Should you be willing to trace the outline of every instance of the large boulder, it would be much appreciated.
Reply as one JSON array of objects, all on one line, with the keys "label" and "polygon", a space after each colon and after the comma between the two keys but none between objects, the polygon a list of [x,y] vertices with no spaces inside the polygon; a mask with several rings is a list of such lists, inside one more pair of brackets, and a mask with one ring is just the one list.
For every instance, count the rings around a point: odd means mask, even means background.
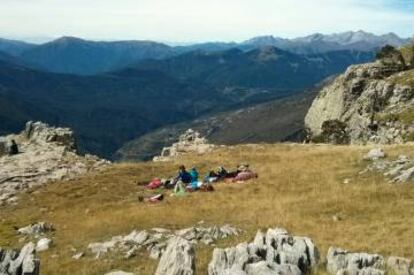
[{"label": "large boulder", "polygon": [[38,143],[56,143],[70,150],[76,150],[76,142],[73,131],[69,128],[62,128],[52,127],[45,123],[29,121],[26,124],[24,132],[24,136],[31,142]]},{"label": "large boulder", "polygon": [[338,275],[342,274],[357,275],[361,274],[368,275],[384,275],[385,262],[383,257],[377,254],[359,253],[355,253],[344,250],[340,248],[332,247],[328,249],[327,260],[327,271],[332,275]]},{"label": "large boulder", "polygon": [[206,138],[202,137],[200,133],[189,128],[185,133],[180,136],[178,141],[169,147],[165,147],[162,151],[160,156],[153,157],[153,161],[168,161],[181,155],[186,153],[203,154],[210,151],[214,146],[211,144],[209,144]]},{"label": "large boulder", "polygon": [[20,228],[17,230],[19,234],[28,235],[39,235],[44,234],[55,230],[53,224],[45,222],[37,222],[24,227]]},{"label": "large boulder", "polygon": [[388,269],[392,271],[395,275],[414,275],[414,268],[413,264],[411,260],[406,258],[392,256],[387,259],[387,265]]},{"label": "large boulder", "polygon": [[[12,156],[4,156],[0,157],[0,206],[4,204],[16,202],[15,195],[23,190],[57,180],[66,180],[74,178],[93,170],[99,170],[104,168],[110,163],[97,157],[89,155],[82,156],[77,154],[76,149],[76,142],[72,130],[65,128],[56,128],[40,122],[28,122],[24,130],[19,134],[0,138],[0,143],[0,147],[7,147],[7,143],[14,139],[18,145],[19,153]],[[0,156],[4,149],[0,149]]]},{"label": "large boulder", "polygon": [[252,243],[242,243],[234,247],[223,249],[215,249],[213,252],[213,257],[209,265],[208,270],[208,275],[237,274],[308,274],[319,263],[319,253],[317,248],[310,238],[293,236],[289,235],[287,231],[279,228],[269,229],[265,234],[259,231]]},{"label": "large boulder", "polygon": [[195,251],[192,245],[189,241],[177,236],[170,239],[167,247],[160,260],[159,264],[155,273],[155,275],[195,275]]},{"label": "large boulder", "polygon": [[373,63],[350,66],[345,73],[339,76],[330,84],[323,88],[313,102],[305,118],[305,124],[309,132],[311,141],[325,141],[331,138],[333,143],[344,142],[355,144],[365,144],[369,143],[376,144],[402,143],[408,140],[413,130],[410,126],[413,122],[398,119],[398,115],[412,109],[412,99],[414,95],[414,87],[399,84],[391,79],[406,68],[397,61],[398,57],[392,56],[377,61]]},{"label": "large boulder", "polygon": [[8,250],[4,250],[0,248],[0,275],[40,275],[40,261],[36,258],[35,253],[35,245],[32,243],[27,243],[20,251]]},{"label": "large boulder", "polygon": [[329,274],[334,275],[382,275],[386,274],[399,275],[414,275],[414,268],[410,259],[393,256],[389,257],[386,261],[383,256],[376,254],[350,252],[340,248],[332,247],[328,249],[327,260],[327,270]]}]

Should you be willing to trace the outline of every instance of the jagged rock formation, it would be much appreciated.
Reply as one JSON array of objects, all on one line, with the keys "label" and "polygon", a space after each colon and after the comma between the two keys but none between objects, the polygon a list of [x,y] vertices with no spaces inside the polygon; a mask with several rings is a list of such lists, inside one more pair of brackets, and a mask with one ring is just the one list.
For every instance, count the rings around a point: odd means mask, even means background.
[{"label": "jagged rock formation", "polygon": [[192,244],[196,245],[200,242],[206,245],[212,245],[215,241],[238,235],[240,231],[230,225],[206,227],[197,225],[192,227],[174,231],[162,228],[154,228],[150,230],[144,230],[140,231],[136,230],[125,236],[113,236],[110,241],[91,243],[88,247],[96,256],[98,258],[111,250],[123,253],[125,258],[132,258],[140,248],[146,248],[152,259],[159,259],[164,253],[169,242],[173,238],[178,237],[188,241]]},{"label": "jagged rock formation", "polygon": [[314,101],[305,119],[305,123],[309,131],[311,139],[324,142],[361,144],[374,143],[386,144],[393,143],[402,143],[411,139],[414,132],[414,119],[411,115],[414,105],[414,88],[410,85],[406,85],[395,80],[403,75],[410,74],[403,58],[399,51],[387,48],[379,54],[380,59],[373,63],[351,66],[331,84],[325,87]]},{"label": "jagged rock formation", "polygon": [[32,243],[27,243],[20,251],[8,250],[4,250],[0,248],[0,275],[40,275],[40,264],[39,260],[35,257],[35,245]]},{"label": "jagged rock formation", "polygon": [[11,135],[6,137],[2,137],[0,141],[0,148],[8,148],[11,140],[15,139],[19,147],[19,154],[10,156],[6,154],[8,150],[0,150],[0,204],[15,202],[15,194],[30,187],[41,185],[54,180],[70,179],[92,170],[101,169],[109,164],[109,162],[90,155],[80,156],[76,153],[76,142],[72,130],[65,128],[56,128],[40,122],[28,122],[23,132],[17,135]]},{"label": "jagged rock formation", "polygon": [[405,155],[401,155],[395,160],[384,159],[385,153],[382,152],[381,157],[377,157],[371,158],[364,157],[365,160],[372,160],[365,169],[359,173],[362,174],[369,172],[374,172],[383,174],[384,176],[388,178],[390,183],[406,183],[414,179],[414,159],[411,158]]},{"label": "jagged rock formation", "polygon": [[203,154],[208,152],[215,146],[208,143],[206,139],[202,137],[200,133],[189,128],[184,134],[179,137],[179,141],[171,145],[173,146],[163,148],[161,155],[153,158],[153,161],[168,161],[179,156],[179,155],[187,153]]},{"label": "jagged rock formation", "polygon": [[332,275],[340,275],[344,274],[355,275],[361,274],[368,275],[382,275],[387,274],[406,275],[410,275],[414,274],[414,270],[411,261],[408,259],[391,256],[386,262],[383,256],[377,254],[361,253],[356,253],[347,251],[340,248],[332,247],[328,250],[327,259],[327,271]]},{"label": "jagged rock formation", "polygon": [[17,231],[19,234],[26,235],[35,235],[37,236],[42,235],[49,232],[54,231],[54,227],[52,224],[44,222],[37,222],[24,227],[18,229]]},{"label": "jagged rock formation", "polygon": [[269,229],[265,234],[259,231],[252,243],[242,243],[234,247],[223,249],[215,249],[213,253],[213,258],[209,265],[208,270],[208,275],[238,274],[242,275],[267,274],[305,274],[310,273],[311,269],[317,265],[319,261],[319,252],[312,240],[306,237],[298,237],[289,235],[287,231],[283,229],[277,228],[275,229]]},{"label": "jagged rock formation", "polygon": [[195,251],[193,246],[190,242],[183,238],[178,236],[170,239],[167,247],[165,252],[161,258],[159,264],[155,273],[155,275],[163,275],[167,274],[174,275],[195,275]]}]

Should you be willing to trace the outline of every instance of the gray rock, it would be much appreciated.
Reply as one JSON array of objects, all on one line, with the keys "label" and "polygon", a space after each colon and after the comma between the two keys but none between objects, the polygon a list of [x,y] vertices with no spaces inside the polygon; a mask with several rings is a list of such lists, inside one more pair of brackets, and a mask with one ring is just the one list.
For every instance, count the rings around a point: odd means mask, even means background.
[{"label": "gray rock", "polygon": [[414,177],[414,167],[411,167],[411,168],[401,171],[400,175],[394,178],[393,181],[397,183],[404,183],[408,181],[413,179]]},{"label": "gray rock", "polygon": [[84,252],[80,252],[72,256],[73,259],[77,260],[81,259],[84,255]]},{"label": "gray rock", "polygon": [[163,242],[162,243],[158,243],[154,245],[150,248],[150,258],[157,260],[162,257],[163,252],[164,252],[167,245],[167,243]]},{"label": "gray rock", "polygon": [[37,242],[36,247],[36,251],[39,252],[44,251],[49,249],[52,244],[52,240],[48,238],[42,238]]},{"label": "gray rock", "polygon": [[183,154],[189,153],[196,154],[202,154],[206,153],[210,151],[214,148],[214,145],[208,143],[206,139],[200,135],[200,133],[189,128],[185,133],[180,136],[178,141],[169,147],[165,147],[162,151],[160,156],[153,157],[153,161],[168,161],[173,159]]},{"label": "gray rock", "polygon": [[300,269],[296,266],[287,264],[279,265],[275,263],[268,263],[264,261],[260,261],[262,262],[259,262],[247,265],[246,271],[247,275],[301,275],[302,273]]},{"label": "gray rock", "polygon": [[[15,139],[19,147],[20,154],[0,157],[0,204],[11,203],[15,202],[13,197],[18,193],[35,186],[41,186],[49,182],[59,180],[69,180],[93,170],[100,170],[105,168],[109,163],[108,161],[77,155],[76,150],[76,144],[73,132],[67,128],[56,128],[40,122],[28,122],[24,131],[18,135],[11,135],[4,138],[8,140]],[[8,196],[6,200],[4,196]]]},{"label": "gray rock", "polygon": [[413,275],[414,271],[412,261],[406,258],[392,256],[387,259],[387,267],[396,275]]},{"label": "gray rock", "polygon": [[380,148],[373,148],[375,149],[371,149],[364,157],[365,160],[377,160],[385,157],[385,152]]},{"label": "gray rock", "polygon": [[134,273],[132,273],[121,271],[113,271],[105,274],[106,275],[134,275]]},{"label": "gray rock", "polygon": [[0,275],[39,275],[40,269],[40,262],[35,256],[35,245],[32,243],[28,243],[19,252],[15,251],[8,251],[0,249]]},{"label": "gray rock", "polygon": [[193,247],[190,242],[182,238],[177,236],[170,239],[168,243],[167,247],[160,260],[159,264],[155,273],[155,275],[191,275],[195,274],[195,252]]},{"label": "gray rock", "polygon": [[39,235],[44,234],[55,230],[52,224],[44,222],[38,222],[19,229],[18,228],[18,232],[19,234],[28,235]]},{"label": "gray rock", "polygon": [[[305,118],[305,124],[309,131],[310,139],[317,140],[328,135],[335,135],[335,133],[325,132],[331,129],[324,129],[323,125],[331,121],[344,126],[333,130],[345,140],[352,144],[380,144],[403,143],[412,131],[408,129],[411,124],[403,121],[392,121],[393,114],[400,113],[412,107],[412,100],[414,91],[412,87],[396,84],[386,78],[390,76],[404,71],[404,67],[379,61],[371,63],[350,66],[345,73],[339,76],[330,84],[324,87],[313,102]],[[385,119],[376,120],[378,114]],[[386,119],[388,114],[391,119]]]},{"label": "gray rock", "polygon": [[340,248],[332,247],[328,249],[327,260],[327,270],[330,274],[334,275],[343,274],[350,274],[379,275],[384,274],[384,270],[385,264],[384,259],[381,255],[375,254],[361,253],[357,253],[349,252]]},{"label": "gray rock", "polygon": [[294,274],[309,273],[313,267],[315,267],[319,261],[319,252],[310,238],[302,237],[290,236],[287,231],[283,229],[276,228],[274,229],[268,229],[267,233],[258,232],[252,243],[242,243],[234,247],[223,249],[214,249],[213,256],[208,268],[208,275],[232,274],[235,270],[238,272],[242,271],[252,275],[254,271],[266,273],[277,272],[273,274]]}]

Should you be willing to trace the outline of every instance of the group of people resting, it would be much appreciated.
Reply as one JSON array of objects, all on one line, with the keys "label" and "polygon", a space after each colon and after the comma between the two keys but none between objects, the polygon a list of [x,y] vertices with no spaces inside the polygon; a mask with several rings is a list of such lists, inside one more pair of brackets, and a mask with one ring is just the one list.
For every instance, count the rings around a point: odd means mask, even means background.
[{"label": "group of people resting", "polygon": [[212,183],[223,181],[232,182],[245,181],[253,178],[257,178],[257,174],[251,171],[248,164],[238,165],[236,171],[227,171],[224,167],[220,167],[215,171],[210,171],[201,181],[199,178],[199,173],[196,168],[197,167],[192,167],[188,172],[184,165],[180,165],[178,173],[175,177],[169,180],[163,180],[158,178],[154,178],[147,186],[147,188],[152,189],[156,189],[161,187],[174,190],[173,194],[177,194],[185,192],[191,192],[199,190],[206,191],[213,191],[214,189]]}]

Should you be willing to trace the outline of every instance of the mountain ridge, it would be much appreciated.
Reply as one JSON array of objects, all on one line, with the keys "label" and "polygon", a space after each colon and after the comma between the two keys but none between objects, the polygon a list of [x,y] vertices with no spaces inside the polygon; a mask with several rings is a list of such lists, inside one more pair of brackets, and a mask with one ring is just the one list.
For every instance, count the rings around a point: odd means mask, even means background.
[{"label": "mountain ridge", "polygon": [[39,69],[52,72],[85,75],[91,75],[124,68],[141,60],[150,59],[162,59],[180,55],[186,53],[199,50],[207,52],[221,51],[236,48],[247,51],[264,46],[274,46],[287,51],[298,54],[311,54],[326,53],[331,51],[344,50],[375,51],[387,44],[398,47],[409,42],[410,39],[400,38],[393,33],[378,35],[362,31],[354,32],[346,32],[326,35],[322,34],[314,34],[307,36],[290,39],[271,36],[258,36],[242,42],[210,42],[179,46],[173,46],[163,43],[146,40],[94,41],[70,36],[66,36],[41,44],[32,44],[20,41],[0,39],[0,51],[20,58],[28,64],[37,64]]}]

